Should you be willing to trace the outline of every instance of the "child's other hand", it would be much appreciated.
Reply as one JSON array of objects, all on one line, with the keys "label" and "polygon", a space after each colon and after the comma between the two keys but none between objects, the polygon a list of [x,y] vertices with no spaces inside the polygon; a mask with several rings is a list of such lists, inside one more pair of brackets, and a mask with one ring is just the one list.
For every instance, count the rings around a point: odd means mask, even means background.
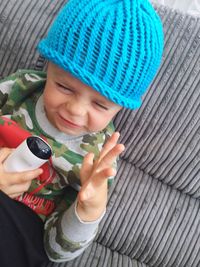
[{"label": "child's other hand", "polygon": [[94,157],[93,153],[90,153],[85,156],[82,167],[80,173],[82,186],[78,196],[77,212],[82,221],[93,221],[98,219],[102,215],[106,208],[107,201],[108,187],[107,179],[111,176],[113,176],[116,174],[116,170],[112,166],[113,163],[119,155],[121,153],[124,151],[124,144],[117,144],[120,135],[116,131],[110,138],[104,146],[102,150],[98,159],[94,161]]},{"label": "child's other hand", "polygon": [[13,198],[19,196],[26,191],[27,191],[30,186],[32,180],[37,177],[42,173],[42,169],[37,169],[32,171],[18,172],[5,172],[3,165],[3,162],[8,156],[12,151],[12,149],[5,148],[1,148],[0,151],[0,190],[2,191],[10,197]]}]

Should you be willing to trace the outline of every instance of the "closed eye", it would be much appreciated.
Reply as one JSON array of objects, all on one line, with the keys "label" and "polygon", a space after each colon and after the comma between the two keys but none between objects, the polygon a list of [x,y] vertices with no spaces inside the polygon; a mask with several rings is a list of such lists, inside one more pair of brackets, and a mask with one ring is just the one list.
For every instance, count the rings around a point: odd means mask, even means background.
[{"label": "closed eye", "polygon": [[104,110],[108,110],[108,107],[98,102],[95,102],[96,105],[100,108]]},{"label": "closed eye", "polygon": [[56,83],[56,84],[58,87],[60,89],[67,93],[72,93],[73,91],[73,90],[59,83]]}]

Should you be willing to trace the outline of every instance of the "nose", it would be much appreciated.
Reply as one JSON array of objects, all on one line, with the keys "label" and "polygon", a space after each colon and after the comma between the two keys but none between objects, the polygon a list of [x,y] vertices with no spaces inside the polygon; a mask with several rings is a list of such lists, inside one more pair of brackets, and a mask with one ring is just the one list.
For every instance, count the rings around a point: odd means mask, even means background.
[{"label": "nose", "polygon": [[84,116],[87,112],[87,104],[82,101],[76,99],[76,100],[71,101],[67,103],[66,104],[66,108],[69,114],[75,116]]}]

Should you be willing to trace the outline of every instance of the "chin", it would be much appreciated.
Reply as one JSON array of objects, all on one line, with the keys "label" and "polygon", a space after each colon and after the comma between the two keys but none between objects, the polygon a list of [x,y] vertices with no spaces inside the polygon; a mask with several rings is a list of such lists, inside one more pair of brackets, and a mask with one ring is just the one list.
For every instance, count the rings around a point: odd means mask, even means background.
[{"label": "chin", "polygon": [[77,136],[83,135],[88,133],[89,132],[82,130],[84,131],[77,131],[72,129],[68,129],[61,127],[58,128],[59,130],[60,131],[66,134],[66,135]]}]

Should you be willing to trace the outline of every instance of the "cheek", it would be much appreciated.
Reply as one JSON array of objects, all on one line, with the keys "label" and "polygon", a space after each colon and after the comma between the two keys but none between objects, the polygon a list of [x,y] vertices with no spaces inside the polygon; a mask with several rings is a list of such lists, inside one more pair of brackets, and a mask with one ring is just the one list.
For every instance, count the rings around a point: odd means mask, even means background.
[{"label": "cheek", "polygon": [[46,87],[43,94],[43,98],[44,104],[46,111],[51,111],[51,110],[56,108],[59,104],[59,94],[55,92],[56,91],[48,87]]},{"label": "cheek", "polygon": [[43,95],[44,107],[47,114],[48,115],[53,107],[52,104],[51,98],[46,94]]},{"label": "cheek", "polygon": [[114,115],[112,114],[94,114],[94,113],[90,116],[89,125],[90,131],[100,131],[104,129],[110,122],[113,119]]}]

